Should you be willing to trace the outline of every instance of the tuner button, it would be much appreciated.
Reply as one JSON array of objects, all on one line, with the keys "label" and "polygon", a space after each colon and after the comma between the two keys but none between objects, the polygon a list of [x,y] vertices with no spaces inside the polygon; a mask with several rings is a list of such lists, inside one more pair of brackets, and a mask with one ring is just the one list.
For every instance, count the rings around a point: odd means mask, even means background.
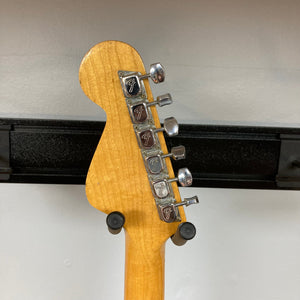
[{"label": "tuner button", "polygon": [[173,102],[171,95],[168,92],[167,94],[161,95],[156,98],[156,101],[155,101],[148,103],[147,104],[148,108],[149,106],[158,105],[160,107],[162,107],[166,105],[172,104]]},{"label": "tuner button", "polygon": [[175,117],[165,118],[163,128],[158,128],[153,131],[158,132],[166,131],[167,135],[171,137],[174,136],[178,135],[179,130],[179,126],[177,120],[174,118]]},{"label": "tuner button", "polygon": [[155,84],[160,83],[164,81],[165,79],[165,71],[163,66],[159,63],[155,63],[150,65],[150,77],[153,81]]},{"label": "tuner button", "polygon": [[171,157],[175,160],[178,160],[185,159],[186,155],[185,147],[181,145],[179,146],[173,147],[171,148],[171,152],[167,154],[161,156],[162,158]]},{"label": "tuner button", "polygon": [[113,234],[118,234],[121,230],[125,222],[125,218],[123,214],[117,211],[116,211],[109,214],[106,219],[106,223],[108,227],[109,232]]},{"label": "tuner button", "polygon": [[160,63],[155,63],[150,65],[150,69],[149,73],[148,73],[144,75],[139,76],[139,79],[142,80],[150,77],[155,84],[160,83],[164,81],[165,77],[165,71],[163,67]]},{"label": "tuner button", "polygon": [[198,204],[199,202],[199,200],[197,196],[195,196],[188,198],[184,198],[184,201],[177,203],[174,204],[175,207],[181,206],[186,205],[184,206],[189,206],[194,204]]},{"label": "tuner button", "polygon": [[172,158],[175,160],[180,160],[185,159],[186,155],[186,151],[184,146],[180,145],[181,146],[178,146],[171,148]]},{"label": "tuner button", "polygon": [[191,186],[193,181],[191,173],[188,168],[182,168],[178,170],[178,181],[183,187],[187,186]]},{"label": "tuner button", "polygon": [[189,240],[190,240],[194,238],[196,234],[196,229],[194,225],[192,223],[188,222],[184,222],[184,223],[179,224],[176,232],[171,238],[174,244],[178,246],[184,245],[188,239]]},{"label": "tuner button", "polygon": [[156,101],[157,101],[159,106],[161,107],[163,106],[172,104],[173,102],[171,95],[169,93],[162,95],[158,96]]},{"label": "tuner button", "polygon": [[178,174],[176,178],[168,179],[168,182],[172,182],[177,181],[179,182],[181,186],[185,187],[187,186],[191,186],[193,181],[191,173],[187,168],[182,168],[178,170]]},{"label": "tuner button", "polygon": [[160,154],[147,157],[146,156],[145,162],[146,160],[146,165],[151,174],[159,174],[163,168],[163,165],[162,158],[171,157],[175,160],[180,160],[185,158],[185,147],[183,146],[178,146],[172,148],[170,153],[162,155],[160,155]]}]

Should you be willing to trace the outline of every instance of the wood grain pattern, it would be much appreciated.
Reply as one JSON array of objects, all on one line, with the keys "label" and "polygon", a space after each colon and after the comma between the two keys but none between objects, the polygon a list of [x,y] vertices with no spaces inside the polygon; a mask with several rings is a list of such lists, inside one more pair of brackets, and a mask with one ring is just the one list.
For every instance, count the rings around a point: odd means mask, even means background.
[{"label": "wood grain pattern", "polygon": [[[125,300],[164,300],[164,257],[165,241],[174,234],[179,223],[168,224],[160,221],[143,161],[133,128],[122,90],[118,75],[119,70],[135,71],[145,74],[144,65],[137,51],[127,44],[116,41],[107,41],[94,46],[85,56],[81,64],[79,74],[82,89],[91,100],[104,109],[107,115],[107,120],[105,128],[89,169],[86,182],[86,195],[91,205],[107,214],[113,211],[119,211],[125,215],[126,253],[125,278]],[[160,127],[160,123],[155,106],[151,108],[156,127]],[[149,101],[154,101],[148,81],[144,80],[145,86]],[[159,133],[159,140],[164,153],[168,153],[164,139],[163,133]],[[174,193],[176,201],[180,202],[180,197],[176,183],[172,183]],[[170,177],[175,176],[170,161],[167,157],[166,162]],[[185,221],[184,211],[180,207],[181,221]]]}]

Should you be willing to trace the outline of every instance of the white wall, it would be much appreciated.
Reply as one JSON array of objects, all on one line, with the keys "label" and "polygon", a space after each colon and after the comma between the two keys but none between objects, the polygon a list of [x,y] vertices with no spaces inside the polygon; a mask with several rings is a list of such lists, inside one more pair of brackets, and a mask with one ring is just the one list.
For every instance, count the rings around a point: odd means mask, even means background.
[{"label": "white wall", "polygon": [[[173,115],[182,123],[203,123],[299,126],[300,64],[300,1],[294,1],[97,1],[58,1],[12,0],[1,3],[0,18],[0,79],[0,117],[22,117],[66,119],[105,120],[105,114],[83,95],[78,82],[78,67],[85,52],[96,43],[109,39],[126,41],[140,51],[146,65],[159,60],[166,66],[168,78],[165,84],[153,87],[153,94],[171,92],[176,103],[159,111],[161,119]],[[166,299],[249,300],[300,300],[300,192],[207,189],[181,189],[182,197],[197,194],[201,200],[200,206],[186,209],[188,219],[197,226],[198,236],[184,247],[176,247],[168,242],[166,254]],[[0,184],[0,300],[52,299],[65,300],[122,299],[123,289],[124,237],[107,234],[104,215],[88,205],[83,186],[18,185]]]},{"label": "white wall", "polygon": [[263,123],[267,124],[282,123],[300,123],[299,119],[300,107],[298,103],[300,91],[300,41],[299,37],[300,19],[300,1],[170,1],[113,1],[90,0],[80,1],[11,0],[1,4],[0,20],[1,44],[1,84],[0,88],[1,116],[47,117],[58,118],[105,119],[104,114],[85,97],[78,84],[78,68],[83,55],[95,44],[103,40],[112,39],[126,41],[138,49],[144,59],[145,65],[160,60],[167,68],[168,76],[165,84],[153,89],[154,95],[160,92],[171,91],[177,103],[166,111],[162,109],[161,116],[175,114],[181,122],[206,123]]},{"label": "white wall", "polygon": [[[216,300],[224,299],[233,300],[275,300],[300,300],[300,208],[299,193],[294,191],[248,191],[213,189],[181,189],[182,196],[191,196],[197,193],[200,199],[200,205],[186,210],[188,219],[197,226],[197,237],[182,247],[176,247],[169,240],[166,250],[166,299],[195,300],[201,299]],[[2,184],[0,203],[0,298],[4,300],[29,300],[34,299],[57,300],[90,300],[123,299],[124,247],[124,235],[113,236],[106,230],[105,215],[90,206],[85,198],[84,186],[24,185],[16,185]]]}]

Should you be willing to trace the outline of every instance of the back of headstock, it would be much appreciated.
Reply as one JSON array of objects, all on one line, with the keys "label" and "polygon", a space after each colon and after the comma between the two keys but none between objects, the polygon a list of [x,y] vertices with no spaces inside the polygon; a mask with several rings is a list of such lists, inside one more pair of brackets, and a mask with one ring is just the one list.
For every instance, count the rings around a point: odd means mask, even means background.
[{"label": "back of headstock", "polygon": [[[182,169],[176,179],[171,164],[170,157],[177,159],[184,158],[184,147],[173,148],[169,155],[162,131],[174,136],[178,131],[178,124],[174,118],[165,119],[164,128],[160,128],[160,123],[155,106],[163,106],[172,102],[169,94],[153,99],[148,80],[149,77],[158,83],[164,80],[164,70],[159,64],[153,65],[147,75],[142,61],[137,51],[127,44],[116,41],[107,41],[94,46],[85,56],[81,64],[79,73],[81,86],[86,95],[94,102],[105,110],[107,117],[106,125],[88,172],[86,183],[86,195],[91,205],[107,214],[117,211],[125,216],[126,248],[126,265],[125,298],[130,300],[137,299],[163,299],[164,247],[165,241],[176,233],[179,223],[185,221],[185,215],[181,205],[193,204],[198,201],[196,197],[181,202],[176,180],[183,185],[190,185],[192,180],[188,170]],[[182,240],[180,235],[178,245]]]}]

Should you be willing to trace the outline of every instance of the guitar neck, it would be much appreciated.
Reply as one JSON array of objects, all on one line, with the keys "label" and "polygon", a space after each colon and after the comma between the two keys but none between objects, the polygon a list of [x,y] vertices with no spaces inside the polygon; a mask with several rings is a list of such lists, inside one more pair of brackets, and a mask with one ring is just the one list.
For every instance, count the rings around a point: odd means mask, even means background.
[{"label": "guitar neck", "polygon": [[151,242],[146,242],[143,240],[135,240],[130,237],[128,233],[126,233],[126,249],[125,272],[125,300],[135,300],[139,299],[156,300],[164,300],[164,273],[165,251],[165,243],[159,247],[152,248]]}]

